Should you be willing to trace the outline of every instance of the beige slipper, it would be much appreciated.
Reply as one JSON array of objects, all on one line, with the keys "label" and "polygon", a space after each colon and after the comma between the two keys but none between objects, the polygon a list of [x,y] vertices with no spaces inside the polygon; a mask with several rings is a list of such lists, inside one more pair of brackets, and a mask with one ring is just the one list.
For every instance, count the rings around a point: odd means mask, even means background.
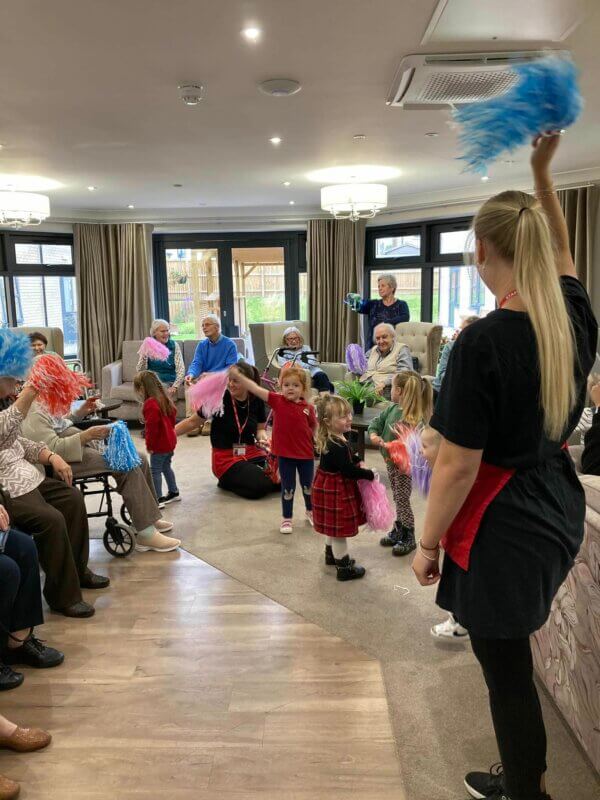
[{"label": "beige slipper", "polygon": [[136,550],[140,552],[154,551],[159,552],[169,552],[177,549],[182,542],[178,539],[166,536],[156,530],[150,537],[137,537]]},{"label": "beige slipper", "polygon": [[174,526],[174,523],[167,520],[161,518],[154,523],[154,528],[161,533],[165,533],[172,530]]}]

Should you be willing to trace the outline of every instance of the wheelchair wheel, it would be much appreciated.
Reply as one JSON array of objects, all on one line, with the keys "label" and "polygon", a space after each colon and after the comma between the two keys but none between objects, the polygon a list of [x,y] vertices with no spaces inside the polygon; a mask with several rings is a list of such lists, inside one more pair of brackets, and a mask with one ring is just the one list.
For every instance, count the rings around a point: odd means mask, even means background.
[{"label": "wheelchair wheel", "polygon": [[123,502],[120,509],[120,516],[125,525],[130,526],[132,525],[132,521],[127,508]]},{"label": "wheelchair wheel", "polygon": [[117,524],[115,520],[114,524],[108,523],[104,534],[103,541],[106,550],[115,557],[127,557],[135,550],[135,535],[132,529],[124,525]]}]

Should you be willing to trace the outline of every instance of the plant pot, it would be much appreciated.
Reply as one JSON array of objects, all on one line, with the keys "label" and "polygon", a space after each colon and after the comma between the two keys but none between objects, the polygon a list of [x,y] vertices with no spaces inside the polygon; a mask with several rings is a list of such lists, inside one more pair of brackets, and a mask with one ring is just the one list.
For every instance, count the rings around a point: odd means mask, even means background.
[{"label": "plant pot", "polygon": [[363,413],[365,407],[365,403],[360,401],[353,401],[352,404],[353,412],[355,415],[359,415]]}]

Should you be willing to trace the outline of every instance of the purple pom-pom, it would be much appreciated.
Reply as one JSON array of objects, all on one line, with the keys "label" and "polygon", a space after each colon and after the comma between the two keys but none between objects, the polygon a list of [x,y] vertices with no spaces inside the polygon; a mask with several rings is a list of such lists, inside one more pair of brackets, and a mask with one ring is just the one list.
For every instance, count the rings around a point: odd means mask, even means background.
[{"label": "purple pom-pom", "polygon": [[367,369],[367,360],[364,351],[360,345],[351,342],[346,349],[346,362],[349,372],[350,372],[356,375],[362,375]]},{"label": "purple pom-pom", "polygon": [[386,532],[390,530],[395,521],[396,517],[395,511],[388,498],[386,488],[380,481],[376,474],[374,481],[364,480],[357,481],[362,501],[363,509],[367,519],[367,523],[372,530]]},{"label": "purple pom-pom", "polygon": [[416,431],[412,431],[406,438],[406,447],[409,455],[410,465],[410,472],[413,483],[417,489],[422,495],[427,496],[429,492],[431,477],[431,469],[421,452],[421,441],[420,432]]}]

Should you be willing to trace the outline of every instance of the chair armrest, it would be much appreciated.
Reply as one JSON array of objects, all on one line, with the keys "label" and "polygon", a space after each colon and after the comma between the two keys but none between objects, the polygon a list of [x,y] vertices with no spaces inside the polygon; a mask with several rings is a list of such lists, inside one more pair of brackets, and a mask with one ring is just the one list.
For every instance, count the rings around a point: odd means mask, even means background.
[{"label": "chair armrest", "polygon": [[330,381],[344,381],[347,369],[346,364],[341,362],[320,362],[319,365]]},{"label": "chair armrest", "polygon": [[123,383],[122,374],[122,360],[118,360],[102,367],[101,383],[102,397],[106,398],[110,397],[112,388],[120,385]]}]

